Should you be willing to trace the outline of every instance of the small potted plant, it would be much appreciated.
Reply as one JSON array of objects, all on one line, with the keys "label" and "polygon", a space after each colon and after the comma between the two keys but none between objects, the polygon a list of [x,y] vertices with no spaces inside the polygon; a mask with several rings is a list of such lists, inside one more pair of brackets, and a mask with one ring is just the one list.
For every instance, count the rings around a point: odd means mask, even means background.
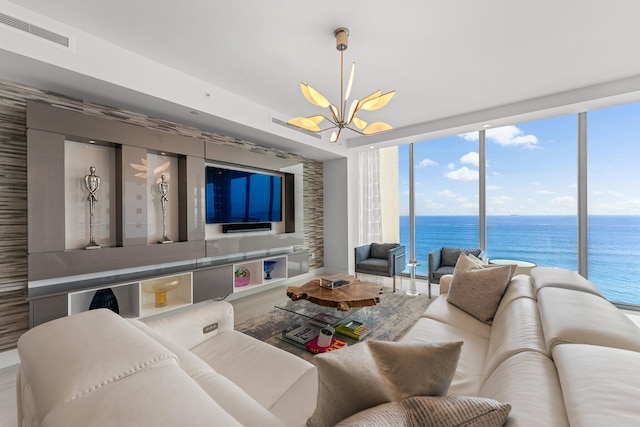
[{"label": "small potted plant", "polygon": [[245,286],[249,284],[251,279],[250,275],[250,271],[245,267],[240,267],[235,270],[234,276],[235,274],[235,278],[234,283],[236,287],[240,287]]}]

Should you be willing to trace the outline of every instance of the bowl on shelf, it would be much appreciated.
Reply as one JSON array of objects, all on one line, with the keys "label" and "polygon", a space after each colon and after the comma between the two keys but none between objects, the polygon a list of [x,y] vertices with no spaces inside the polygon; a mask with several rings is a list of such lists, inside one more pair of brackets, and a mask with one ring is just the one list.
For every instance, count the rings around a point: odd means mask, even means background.
[{"label": "bowl on shelf", "polygon": [[265,279],[268,280],[272,279],[271,273],[272,273],[277,263],[277,261],[270,260],[266,260],[265,262],[264,260],[264,265]]},{"label": "bowl on shelf", "polygon": [[149,293],[155,293],[155,307],[161,307],[167,305],[167,292],[177,288],[179,284],[179,280],[173,280],[169,281],[160,279],[156,280],[152,280],[148,281],[142,283],[142,291]]},{"label": "bowl on shelf", "polygon": [[245,267],[241,267],[237,269],[236,269],[234,273],[235,278],[234,281],[234,285],[237,287],[241,287],[245,286],[249,284],[251,279],[250,275],[250,271]]}]

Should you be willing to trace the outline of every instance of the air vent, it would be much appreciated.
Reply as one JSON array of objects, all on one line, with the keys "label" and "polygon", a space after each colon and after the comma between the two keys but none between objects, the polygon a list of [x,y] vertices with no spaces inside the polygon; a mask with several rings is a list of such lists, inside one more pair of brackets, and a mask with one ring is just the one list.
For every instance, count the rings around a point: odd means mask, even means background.
[{"label": "air vent", "polygon": [[45,39],[65,47],[69,47],[69,38],[60,34],[54,32],[11,16],[4,14],[0,12],[0,23],[31,34],[38,37]]},{"label": "air vent", "polygon": [[322,139],[322,136],[316,133],[315,133],[290,125],[286,122],[277,118],[273,117],[271,117],[271,122],[281,126],[284,126],[288,128],[305,134],[320,140]]}]

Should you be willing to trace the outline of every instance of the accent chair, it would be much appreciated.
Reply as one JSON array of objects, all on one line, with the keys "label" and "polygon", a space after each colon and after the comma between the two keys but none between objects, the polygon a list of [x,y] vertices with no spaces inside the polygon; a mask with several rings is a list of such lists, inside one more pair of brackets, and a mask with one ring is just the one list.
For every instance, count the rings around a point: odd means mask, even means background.
[{"label": "accent chair", "polygon": [[356,278],[358,273],[362,273],[388,277],[393,277],[393,290],[395,293],[396,285],[396,275],[405,269],[406,261],[405,247],[397,243],[373,243],[361,246],[355,248],[355,268]]}]

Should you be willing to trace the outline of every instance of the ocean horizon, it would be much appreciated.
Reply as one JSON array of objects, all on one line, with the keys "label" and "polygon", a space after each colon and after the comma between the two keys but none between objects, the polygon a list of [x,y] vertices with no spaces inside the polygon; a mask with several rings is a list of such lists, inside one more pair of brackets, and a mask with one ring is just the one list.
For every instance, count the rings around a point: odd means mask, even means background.
[{"label": "ocean horizon", "polygon": [[[532,262],[539,266],[559,267],[574,270],[578,269],[578,221],[575,215],[558,215],[542,216],[513,215],[509,216],[487,216],[487,254],[490,259],[512,259]],[[630,215],[589,215],[588,220],[588,261],[589,279],[610,301],[631,304],[640,304],[640,261],[635,260],[640,248],[640,216]],[[417,269],[417,275],[427,275],[427,258],[430,251],[443,246],[470,248],[479,248],[479,231],[478,216],[416,216],[416,258],[420,264]],[[400,216],[400,241],[409,251],[409,216]]]}]

